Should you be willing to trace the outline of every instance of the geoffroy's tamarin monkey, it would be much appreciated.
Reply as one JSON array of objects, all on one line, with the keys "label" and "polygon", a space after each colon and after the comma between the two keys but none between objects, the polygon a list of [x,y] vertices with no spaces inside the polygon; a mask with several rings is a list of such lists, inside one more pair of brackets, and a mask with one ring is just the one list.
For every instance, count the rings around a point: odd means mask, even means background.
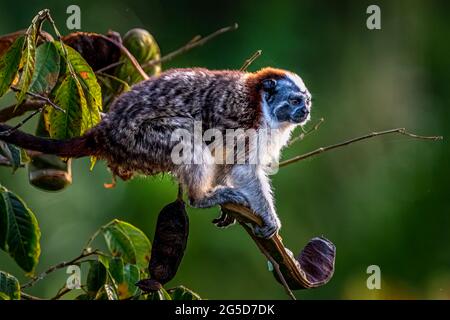
[{"label": "geoffroy's tamarin monkey", "polygon": [[[0,139],[27,149],[69,157],[95,156],[106,161],[114,174],[126,180],[136,173],[152,175],[162,172],[170,172],[177,178],[187,192],[192,206],[204,208],[231,202],[248,207],[261,217],[264,225],[253,228],[256,235],[267,238],[279,231],[280,223],[275,210],[267,169],[267,163],[249,164],[219,164],[211,162],[175,164],[171,159],[172,148],[181,142],[171,138],[175,130],[184,129],[191,133],[196,121],[201,121],[203,131],[213,128],[218,130],[237,129],[271,130],[270,140],[264,152],[269,158],[278,160],[281,149],[288,142],[291,132],[295,127],[308,121],[311,108],[311,96],[300,77],[292,72],[268,67],[253,73],[237,71],[215,71],[199,68],[171,69],[135,85],[129,91],[118,96],[100,122],[82,136],[66,140],[56,140],[40,138],[18,131],[13,134],[0,136]],[[205,147],[204,161],[214,157],[204,141]],[[0,131],[8,130],[9,126],[0,123]]]}]

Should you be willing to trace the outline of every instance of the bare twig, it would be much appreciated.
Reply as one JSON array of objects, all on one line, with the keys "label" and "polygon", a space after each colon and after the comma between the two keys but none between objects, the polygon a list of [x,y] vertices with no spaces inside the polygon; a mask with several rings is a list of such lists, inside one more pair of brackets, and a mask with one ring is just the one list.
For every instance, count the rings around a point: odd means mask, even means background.
[{"label": "bare twig", "polygon": [[125,62],[123,61],[116,61],[118,62],[111,63],[111,64],[99,69],[94,72],[97,74],[99,74],[104,72],[110,69],[123,64]]},{"label": "bare twig", "polygon": [[46,300],[26,293],[25,292],[21,292],[21,298],[23,298],[23,300]]},{"label": "bare twig", "polygon": [[3,136],[7,136],[11,134],[13,132],[18,129],[22,126],[27,122],[32,119],[32,118],[43,110],[43,107],[34,111],[25,118],[19,122],[19,123],[5,131],[0,131],[0,137]]},{"label": "bare twig", "polygon": [[57,300],[61,298],[63,296],[71,291],[71,289],[67,288],[65,284],[57,293],[54,297],[50,298],[50,300]]},{"label": "bare twig", "polygon": [[180,48],[158,59],[151,60],[141,66],[145,68],[169,61],[175,57],[184,53],[196,47],[201,46],[216,37],[227,32],[236,30],[238,28],[238,24],[236,22],[234,25],[222,28],[205,37],[196,36],[186,44]]},{"label": "bare twig", "polygon": [[[48,104],[57,110],[61,112],[65,113],[66,111],[57,105],[47,97],[31,92],[28,92],[27,90],[26,94],[32,97],[46,102],[46,104]],[[15,87],[11,87],[11,90],[18,92],[20,91],[20,89]]]},{"label": "bare twig", "polygon": [[327,151],[331,150],[348,145],[363,140],[369,139],[375,137],[394,133],[404,135],[412,138],[424,140],[441,140],[444,138],[441,136],[422,136],[414,134],[407,132],[405,128],[397,128],[384,131],[377,132],[373,132],[368,134],[339,143],[324,147],[322,147],[302,155],[297,156],[282,162],[279,165],[280,168],[299,161],[312,157]]},{"label": "bare twig", "polygon": [[[258,242],[256,242],[257,245],[260,250],[266,257],[270,262],[274,268],[277,273],[278,277],[279,277],[286,292],[290,297],[292,300],[296,300],[296,298],[286,281],[279,267],[279,265],[274,259],[268,251]],[[248,232],[252,232],[246,225],[241,223],[241,224]]]},{"label": "bare twig", "polygon": [[324,121],[324,118],[321,118],[311,129],[307,130],[305,130],[302,126],[301,128],[302,132],[297,136],[293,138],[288,142],[288,146],[290,146],[294,144],[295,142],[303,140],[305,137],[309,135],[313,132],[317,131],[321,125]]},{"label": "bare twig", "polygon": [[32,279],[28,282],[21,286],[22,291],[24,289],[32,286],[37,282],[41,280],[47,276],[49,274],[55,271],[77,263],[81,262],[81,260],[89,256],[96,255],[101,255],[103,254],[99,251],[95,250],[90,252],[83,251],[80,255],[73,259],[69,261],[65,262],[61,262],[57,264],[52,266],[45,271],[40,274]]},{"label": "bare twig", "polygon": [[[160,58],[154,59],[145,63],[140,66],[143,68],[145,68],[153,66],[157,64],[166,62],[196,47],[203,45],[207,42],[220,35],[226,32],[236,30],[238,27],[237,23],[232,26],[226,27],[218,30],[211,34],[203,38],[199,35],[197,35],[189,41],[182,47]],[[123,64],[123,61],[117,61],[98,70],[94,73],[100,73]]]},{"label": "bare twig", "polygon": [[6,122],[12,119],[20,116],[29,111],[33,111],[37,109],[42,108],[46,103],[45,101],[32,99],[28,99],[26,100],[25,100],[18,106],[15,104],[7,107],[0,110],[0,122]]},{"label": "bare twig", "polygon": [[255,52],[251,57],[247,59],[239,70],[242,71],[246,71],[251,64],[262,54],[262,50],[259,50]]},{"label": "bare twig", "polygon": [[138,73],[141,75],[144,80],[146,80],[150,78],[143,69],[139,63],[136,59],[128,50],[123,44],[116,41],[106,36],[99,34],[97,35],[106,41],[108,41],[118,47],[120,50],[129,60]]}]

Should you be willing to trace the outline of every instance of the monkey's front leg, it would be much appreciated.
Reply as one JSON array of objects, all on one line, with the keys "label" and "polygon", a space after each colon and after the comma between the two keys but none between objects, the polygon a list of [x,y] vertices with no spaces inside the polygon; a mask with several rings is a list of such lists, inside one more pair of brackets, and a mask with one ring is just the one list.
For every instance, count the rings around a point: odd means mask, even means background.
[{"label": "monkey's front leg", "polygon": [[269,238],[280,229],[280,222],[275,212],[268,179],[258,168],[242,165],[239,166],[231,171],[231,179],[233,183],[233,187],[223,186],[218,186],[201,198],[195,199],[191,199],[191,206],[203,208],[210,207],[227,203],[235,203],[249,208],[255,212],[263,221],[263,226],[254,227],[254,233],[258,236],[265,238]]}]

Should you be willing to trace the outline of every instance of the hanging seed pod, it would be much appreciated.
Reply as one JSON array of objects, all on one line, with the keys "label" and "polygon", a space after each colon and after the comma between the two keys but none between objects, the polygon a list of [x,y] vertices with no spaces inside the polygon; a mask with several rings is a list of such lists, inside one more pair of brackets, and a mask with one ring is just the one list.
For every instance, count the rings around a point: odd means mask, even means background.
[{"label": "hanging seed pod", "polygon": [[[35,156],[31,156],[31,159],[28,165],[29,182],[34,186],[45,191],[60,191],[72,183],[71,164],[71,159],[65,161],[55,155],[44,154],[40,154]],[[39,120],[36,135],[43,137],[50,137],[45,126],[45,117],[43,113]]]},{"label": "hanging seed pod", "polygon": [[189,230],[189,222],[185,207],[185,203],[179,199],[174,202],[167,205],[163,208],[158,217],[154,239],[152,245],[151,257],[149,265],[149,271],[151,278],[162,284],[164,284],[171,280],[175,275],[183,257],[187,242]]},{"label": "hanging seed pod", "polygon": [[162,287],[161,283],[153,279],[145,279],[138,281],[135,285],[143,291],[146,292],[155,292],[161,289]]},{"label": "hanging seed pod", "polygon": [[[329,240],[323,237],[315,237],[309,241],[296,260],[291,251],[287,249],[285,249],[304,273],[304,276],[309,286],[301,285],[289,277],[286,280],[289,288],[294,290],[315,287],[317,287],[328,282],[331,278],[334,272],[336,248]],[[277,273],[273,271],[274,276],[279,283],[283,284],[279,278]]]},{"label": "hanging seed pod", "polygon": [[[144,64],[149,61],[160,58],[160,49],[154,37],[145,29],[136,28],[128,31],[123,38],[123,44],[136,59],[140,64]],[[126,82],[131,85],[143,80],[139,73],[134,68],[126,57],[122,56],[119,61],[123,62],[116,70],[115,75]],[[150,75],[158,75],[161,71],[161,64],[157,62],[157,64],[144,68],[145,72]]]}]

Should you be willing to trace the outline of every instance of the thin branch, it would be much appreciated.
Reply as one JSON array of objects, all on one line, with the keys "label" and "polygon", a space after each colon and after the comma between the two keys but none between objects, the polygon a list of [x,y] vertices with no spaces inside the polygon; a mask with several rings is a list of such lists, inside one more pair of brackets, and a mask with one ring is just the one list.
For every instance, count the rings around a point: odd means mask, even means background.
[{"label": "thin branch", "polygon": [[43,111],[43,107],[34,111],[21,121],[19,123],[12,127],[7,130],[3,131],[0,132],[0,137],[3,136],[8,136],[13,132],[18,129],[22,126],[27,122],[33,118],[33,117]]},{"label": "thin branch", "polygon": [[324,121],[324,118],[322,118],[310,129],[305,131],[303,127],[301,127],[302,133],[301,133],[297,136],[296,137],[291,139],[288,143],[288,146],[290,146],[294,144],[295,142],[303,140],[305,137],[309,135],[313,132],[317,131],[321,125]]},{"label": "thin branch", "polygon": [[144,80],[148,80],[150,78],[144,70],[136,59],[123,44],[116,41],[106,36],[99,34],[98,35],[98,36],[107,41],[113,44],[119,48],[122,54],[124,54],[129,60],[138,73],[141,75]]},{"label": "thin branch", "polygon": [[240,71],[246,71],[251,64],[262,54],[262,50],[259,50],[255,52],[251,57],[247,59],[239,70]]},{"label": "thin branch", "polygon": [[[268,251],[258,242],[256,242],[257,245],[260,250],[266,257],[270,262],[274,268],[277,273],[278,277],[279,277],[286,292],[289,295],[292,300],[296,300],[296,298],[286,281],[279,267],[279,265],[274,259]],[[243,224],[244,228],[248,228],[248,227],[244,225]],[[246,230],[251,232],[253,232],[250,230]]]},{"label": "thin branch", "polygon": [[[44,101],[51,106],[57,110],[61,112],[65,113],[66,111],[57,105],[47,97],[31,92],[27,91],[26,94],[34,98]],[[15,87],[11,87],[11,90],[19,93],[20,89]]]},{"label": "thin branch", "polygon": [[100,228],[95,231],[95,232],[88,240],[82,250],[82,252],[90,252],[91,249],[90,248],[92,243],[102,230],[102,228]]},{"label": "thin branch", "polygon": [[37,109],[41,108],[47,103],[41,100],[27,100],[29,99],[25,100],[18,106],[15,104],[4,108],[0,110],[0,122],[6,122],[12,119],[20,116],[29,111],[33,111]]},{"label": "thin branch", "polygon": [[50,298],[50,300],[57,300],[61,298],[63,296],[71,291],[73,291],[65,286],[67,285],[64,285],[57,293],[54,297]]},{"label": "thin branch", "polygon": [[46,300],[26,293],[25,292],[21,292],[21,298],[23,298],[23,300]]},{"label": "thin branch", "polygon": [[379,132],[374,132],[355,138],[339,143],[324,147],[322,147],[302,155],[297,156],[282,162],[279,165],[280,168],[302,160],[318,155],[324,152],[328,151],[354,143],[360,141],[368,139],[375,137],[394,133],[399,134],[413,138],[417,139],[426,140],[431,140],[435,141],[444,139],[442,136],[422,136],[414,134],[407,132],[405,128],[397,128]]},{"label": "thin branch", "polygon": [[51,273],[55,271],[77,263],[82,261],[81,260],[89,256],[96,255],[101,255],[100,251],[94,250],[96,251],[87,252],[83,251],[80,255],[73,259],[69,261],[65,262],[61,262],[57,264],[52,266],[45,271],[40,274],[32,279],[28,282],[21,286],[22,291],[24,289],[32,286],[37,282],[41,280]]},{"label": "thin branch", "polygon": [[121,65],[125,62],[123,61],[116,61],[118,62],[111,63],[111,64],[99,69],[94,72],[97,74],[102,73],[117,66]]},{"label": "thin branch", "polygon": [[218,30],[207,36],[203,37],[197,36],[180,48],[158,59],[155,59],[143,64],[142,67],[145,68],[169,61],[175,57],[184,53],[196,47],[201,46],[216,37],[227,32],[236,30],[238,28],[238,24],[236,23],[231,26],[225,27]]}]

